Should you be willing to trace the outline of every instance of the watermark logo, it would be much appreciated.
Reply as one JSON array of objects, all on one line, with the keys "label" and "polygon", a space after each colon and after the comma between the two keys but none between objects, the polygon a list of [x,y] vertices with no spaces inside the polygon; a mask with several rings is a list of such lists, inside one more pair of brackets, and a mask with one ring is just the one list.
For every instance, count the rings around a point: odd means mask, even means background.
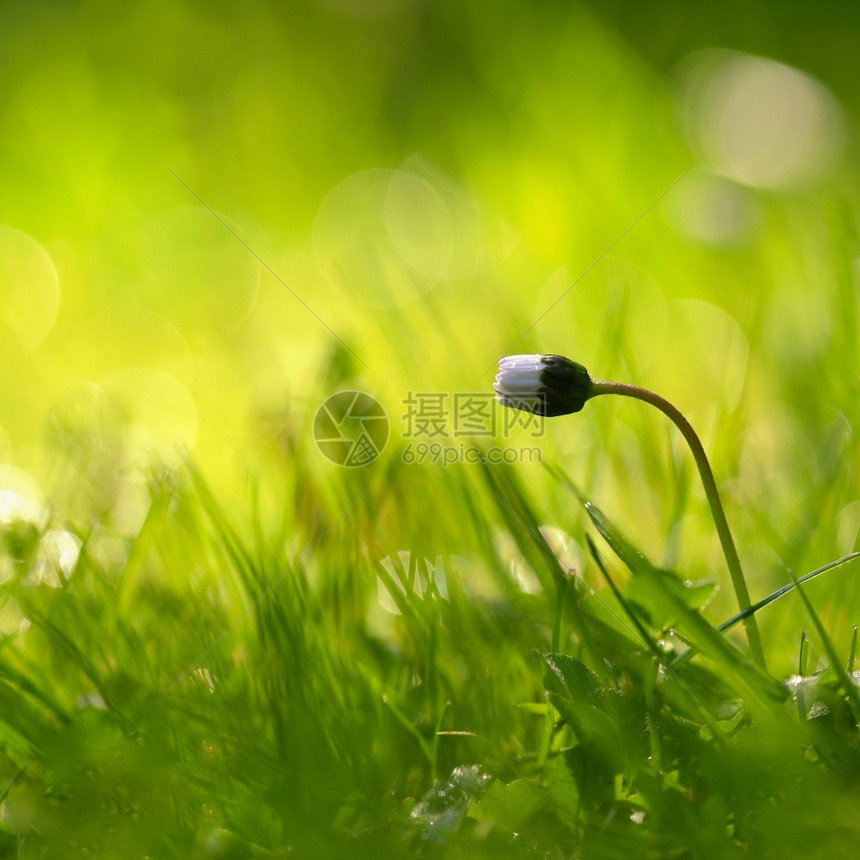
[{"label": "watermark logo", "polygon": [[[410,391],[401,399],[400,438],[404,444],[400,459],[406,464],[449,466],[457,464],[504,464],[541,462],[541,449],[537,446],[501,446],[496,443],[501,439],[530,437],[536,439],[544,436],[544,419],[533,414],[499,407],[492,392],[468,392]],[[350,390],[331,395],[318,407],[313,424],[313,435],[319,451],[332,462],[345,467],[358,467],[370,464],[380,456],[389,438],[390,428],[388,415],[379,401],[365,392]]]},{"label": "watermark logo", "polygon": [[340,392],[329,397],[318,407],[313,424],[313,436],[318,449],[328,459],[339,466],[352,467],[364,466],[374,461],[384,449],[389,437],[389,420],[384,408],[375,398],[364,392],[352,390]]}]

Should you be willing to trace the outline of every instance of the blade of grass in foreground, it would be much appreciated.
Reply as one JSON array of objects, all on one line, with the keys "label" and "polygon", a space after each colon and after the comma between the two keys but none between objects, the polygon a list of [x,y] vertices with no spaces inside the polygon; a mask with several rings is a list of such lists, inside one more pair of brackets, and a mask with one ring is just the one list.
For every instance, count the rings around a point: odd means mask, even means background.
[{"label": "blade of grass in foreground", "polygon": [[[749,615],[757,612],[793,590],[798,586],[824,573],[854,561],[860,558],[860,552],[853,552],[816,569],[778,589],[763,599],[742,612],[738,613],[719,625],[716,629],[721,632],[729,630]],[[674,660],[673,666],[678,666],[690,659],[697,651],[692,648]]]},{"label": "blade of grass in foreground", "polygon": [[772,677],[747,660],[697,611],[688,606],[681,592],[683,585],[675,576],[654,566],[609,520],[593,502],[587,501],[583,505],[596,528],[616,554],[630,569],[632,573],[646,583],[651,600],[664,611],[678,617],[698,644],[698,650],[732,673],[757,700],[764,694],[771,699],[783,699],[786,694],[784,688]]},{"label": "blade of grass in foreground", "polygon": [[843,665],[832,641],[827,633],[821,620],[812,603],[797,579],[792,578],[800,597],[804,604],[817,631],[830,660],[832,668],[836,675],[845,694],[853,706],[855,717],[860,714],[860,693],[853,679]]},{"label": "blade of grass in foreground", "polygon": [[583,494],[562,470],[551,467],[550,471],[562,480],[581,502],[595,527],[618,557],[646,587],[649,600],[664,613],[679,618],[688,630],[696,649],[733,674],[756,700],[760,700],[763,694],[769,699],[782,700],[787,692],[775,679],[743,657],[700,613],[688,606],[681,591],[684,585],[673,574],[656,568],[647,558],[606,516],[598,507]]}]

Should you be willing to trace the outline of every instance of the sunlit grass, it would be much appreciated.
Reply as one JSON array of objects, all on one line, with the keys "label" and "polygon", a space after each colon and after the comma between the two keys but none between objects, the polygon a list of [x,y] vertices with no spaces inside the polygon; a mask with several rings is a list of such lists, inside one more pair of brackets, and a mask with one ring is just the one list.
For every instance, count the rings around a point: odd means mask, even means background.
[{"label": "sunlit grass", "polygon": [[[375,481],[325,479],[325,488],[299,464],[296,469],[306,506],[281,484],[261,475],[240,519],[226,513],[194,468],[152,477],[150,510],[138,535],[121,542],[101,525],[78,535],[82,550],[65,569],[37,528],[6,527],[6,614],[16,610],[25,625],[9,632],[2,651],[4,756],[12,777],[3,808],[6,845],[21,856],[52,856],[66,846],[98,856],[266,856],[283,851],[402,853],[447,843],[473,853],[575,851],[577,844],[601,857],[623,852],[790,850],[797,841],[837,855],[854,839],[851,786],[858,766],[850,659],[825,635],[811,602],[813,640],[838,666],[819,674],[804,653],[787,685],[751,665],[740,640],[724,639],[698,611],[714,587],[686,587],[639,556],[595,507],[594,523],[631,572],[606,559],[585,564],[584,579],[564,566],[544,542],[540,525],[550,515],[509,468],[424,470],[388,461]],[[551,521],[582,534],[577,499]],[[397,490],[420,493],[423,503],[413,516],[395,498]],[[45,565],[57,579],[35,584]],[[701,656],[680,661],[691,645]]]},{"label": "sunlit grass", "polygon": [[[860,616],[858,464],[857,186],[845,149],[850,108],[798,72],[722,51],[691,55],[671,71],[656,68],[586,6],[507,4],[389,4],[375,17],[333,0],[281,9],[142,3],[107,18],[91,3],[72,13],[6,3],[0,146],[0,857],[752,856],[854,856],[860,799],[855,625]],[[761,627],[768,673],[751,662],[730,580],[692,459],[669,422],[639,405],[602,397],[575,416],[507,427],[497,406],[495,434],[455,437],[449,407],[454,393],[489,396],[497,359],[507,352],[563,352],[597,377],[647,385],[688,415],[711,459]],[[391,420],[388,447],[364,469],[331,464],[313,444],[314,413],[330,394],[356,388],[377,397]],[[765,72],[800,89],[806,111],[770,114],[734,82]],[[417,461],[415,445],[463,445],[540,453],[511,464]],[[405,401],[416,393],[449,397],[440,435],[409,437]],[[769,127],[794,144],[761,161]],[[755,135],[741,135],[743,115],[764,120]]]}]

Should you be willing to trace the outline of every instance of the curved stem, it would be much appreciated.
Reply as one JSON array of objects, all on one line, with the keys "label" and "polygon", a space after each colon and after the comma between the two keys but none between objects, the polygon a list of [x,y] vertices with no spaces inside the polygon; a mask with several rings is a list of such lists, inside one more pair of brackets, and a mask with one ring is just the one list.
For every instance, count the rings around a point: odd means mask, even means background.
[{"label": "curved stem", "polygon": [[[590,397],[606,394],[617,394],[634,398],[650,404],[665,414],[679,429],[690,448],[697,466],[728,567],[739,607],[742,612],[750,608],[751,603],[740,561],[723,508],[714,476],[702,444],[694,430],[682,413],[668,401],[651,391],[631,384],[602,381],[593,381]],[[743,619],[753,659],[762,667],[766,667],[762,643],[755,616],[750,614]]]}]

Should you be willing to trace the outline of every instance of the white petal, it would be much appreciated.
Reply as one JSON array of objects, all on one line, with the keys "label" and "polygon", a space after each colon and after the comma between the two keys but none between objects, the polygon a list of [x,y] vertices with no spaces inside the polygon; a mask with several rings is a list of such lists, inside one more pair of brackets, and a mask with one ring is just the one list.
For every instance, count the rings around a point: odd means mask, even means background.
[{"label": "white petal", "polygon": [[519,370],[528,369],[537,370],[542,367],[542,355],[532,354],[518,354],[520,355],[505,356],[499,360],[499,365],[501,370]]},{"label": "white petal", "polygon": [[495,390],[507,393],[530,394],[535,395],[539,389],[540,385],[540,379],[538,374],[532,373],[504,373],[497,376],[494,385]]}]

